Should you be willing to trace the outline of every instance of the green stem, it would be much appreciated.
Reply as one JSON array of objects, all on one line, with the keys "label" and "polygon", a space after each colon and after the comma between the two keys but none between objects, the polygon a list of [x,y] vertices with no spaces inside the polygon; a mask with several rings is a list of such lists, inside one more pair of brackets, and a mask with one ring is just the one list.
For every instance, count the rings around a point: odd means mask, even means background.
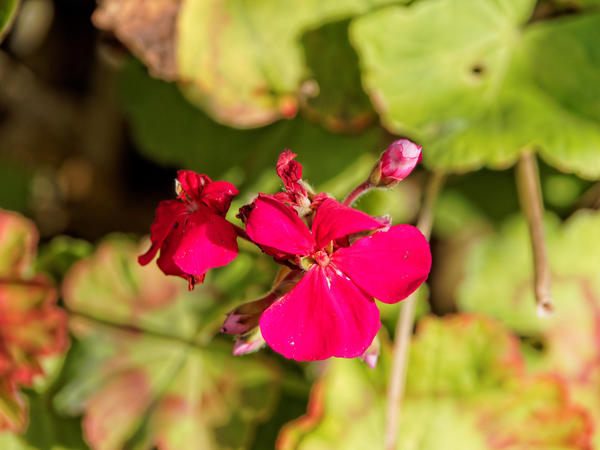
[{"label": "green stem", "polygon": [[544,211],[537,161],[533,153],[526,151],[522,155],[517,165],[517,181],[520,203],[528,223],[532,247],[534,263],[535,293],[538,315],[543,316],[550,314],[554,308],[551,293],[551,271],[548,259],[544,233],[543,215]]},{"label": "green stem", "polygon": [[[397,323],[394,344],[392,365],[387,394],[387,403],[385,437],[385,450],[393,450],[397,449],[398,429],[400,424],[409,352],[414,320],[416,303],[418,296],[417,291],[404,300],[401,305]],[[427,186],[424,202],[421,209],[417,226],[422,233],[428,238],[432,229],[434,205],[443,184],[444,174],[435,171],[431,176]]]}]

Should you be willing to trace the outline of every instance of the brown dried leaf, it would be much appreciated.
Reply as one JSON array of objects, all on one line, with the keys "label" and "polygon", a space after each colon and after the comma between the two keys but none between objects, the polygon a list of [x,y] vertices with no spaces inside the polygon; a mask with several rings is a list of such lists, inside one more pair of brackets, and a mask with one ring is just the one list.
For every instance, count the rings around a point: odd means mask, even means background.
[{"label": "brown dried leaf", "polygon": [[99,4],[92,17],[93,24],[98,28],[113,32],[119,40],[125,44],[130,50],[146,64],[153,76],[169,80],[175,80],[177,73],[175,46],[176,21],[182,0],[100,0]]}]

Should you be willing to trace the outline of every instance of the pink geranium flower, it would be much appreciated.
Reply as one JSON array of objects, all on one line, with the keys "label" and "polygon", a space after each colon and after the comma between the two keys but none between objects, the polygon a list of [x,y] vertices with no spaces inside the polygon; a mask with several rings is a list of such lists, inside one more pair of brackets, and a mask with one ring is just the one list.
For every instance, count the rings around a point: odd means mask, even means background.
[{"label": "pink geranium flower", "polygon": [[187,279],[191,290],[195,283],[203,282],[206,272],[212,268],[226,265],[236,257],[238,252],[235,227],[224,218],[230,206],[232,198],[239,192],[231,183],[220,181],[212,182],[208,176],[185,170],[180,170],[177,177],[177,199],[160,202],[156,212],[155,220],[151,226],[151,248],[138,259],[140,264],[145,265],[151,261],[160,249],[160,255],[156,263],[165,274],[179,276]]},{"label": "pink geranium flower", "polygon": [[[373,340],[381,324],[374,298],[386,303],[395,303],[405,298],[420,286],[428,276],[431,264],[431,256],[427,239],[415,228],[408,225],[384,227],[380,221],[329,198],[320,201],[310,230],[294,209],[270,196],[260,195],[244,213],[247,234],[255,242],[281,260],[286,259],[292,264],[303,268],[303,275],[295,287],[270,305],[262,314],[259,324],[263,338],[271,348],[289,358],[302,361],[326,359],[333,356],[351,358],[363,355]],[[374,233],[360,238],[350,245],[347,236],[369,231]]]}]

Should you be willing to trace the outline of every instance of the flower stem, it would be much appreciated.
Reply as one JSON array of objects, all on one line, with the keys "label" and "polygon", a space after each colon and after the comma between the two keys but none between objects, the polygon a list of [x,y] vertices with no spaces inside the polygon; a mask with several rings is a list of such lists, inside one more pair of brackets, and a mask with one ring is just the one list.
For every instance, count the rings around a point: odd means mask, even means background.
[{"label": "flower stem", "polygon": [[374,187],[372,183],[368,180],[365,181],[358,186],[350,193],[346,197],[342,203],[347,206],[351,206],[360,196],[367,192]]},{"label": "flower stem", "polygon": [[540,184],[538,167],[535,155],[528,151],[523,153],[517,165],[517,184],[521,206],[527,220],[531,239],[534,261],[535,293],[538,316],[544,316],[550,314],[554,308],[551,296],[551,272],[547,252],[544,234],[543,215],[544,210]]},{"label": "flower stem", "polygon": [[[404,394],[410,342],[412,334],[416,303],[418,296],[417,291],[404,300],[401,304],[395,334],[392,365],[387,394],[386,426],[385,433],[385,450],[395,450],[397,446],[398,430],[400,424],[402,401]],[[428,183],[423,204],[420,213],[417,226],[422,233],[428,238],[431,232],[433,220],[433,211],[434,205],[443,183],[444,175],[440,172],[434,172],[431,176]]]},{"label": "flower stem", "polygon": [[244,229],[239,226],[235,224],[232,224],[238,237],[239,237],[248,241],[252,243],[254,243],[249,237]]}]

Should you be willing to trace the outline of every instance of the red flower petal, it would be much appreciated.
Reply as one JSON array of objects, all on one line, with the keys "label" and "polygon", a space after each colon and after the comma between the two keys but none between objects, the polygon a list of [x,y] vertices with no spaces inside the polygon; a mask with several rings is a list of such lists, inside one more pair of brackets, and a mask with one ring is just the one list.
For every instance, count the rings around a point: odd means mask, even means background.
[{"label": "red flower petal", "polygon": [[248,235],[253,241],[262,246],[267,246],[286,253],[296,255],[308,255],[314,248],[314,239],[309,229],[292,209],[275,199],[260,195],[254,202],[251,209],[247,214],[246,231]]},{"label": "red flower petal", "polygon": [[347,278],[330,267],[324,268],[315,265],[291,291],[265,310],[260,320],[260,329],[265,340],[272,349],[288,358],[302,361],[321,360],[334,356],[350,358],[362,355],[372,342],[380,326],[379,311],[372,299]]},{"label": "red flower petal", "polygon": [[157,260],[157,266],[167,275],[171,275],[180,276],[187,279],[187,275],[175,264],[173,259],[176,251],[179,247],[180,242],[183,236],[183,230],[184,222],[181,225],[170,233],[164,241],[160,250],[160,254]]},{"label": "red flower petal", "polygon": [[277,162],[276,169],[277,173],[283,181],[287,191],[306,196],[306,191],[302,185],[298,182],[302,177],[302,165],[293,159],[298,156],[286,148],[280,155]]},{"label": "red flower petal", "polygon": [[153,259],[169,233],[173,230],[176,222],[183,220],[183,216],[187,211],[185,204],[179,200],[169,200],[160,202],[157,208],[154,222],[152,224],[150,229],[152,245],[146,253],[138,257],[138,262],[143,265],[147,264]]},{"label": "red flower petal", "polygon": [[222,181],[216,181],[208,184],[203,191],[201,196],[203,203],[207,205],[212,210],[218,214],[225,216],[230,206],[232,200],[238,193],[238,191],[234,185],[228,182]]},{"label": "red flower petal", "polygon": [[331,262],[346,274],[360,287],[380,301],[388,303],[395,303],[405,298],[418,288],[427,278],[431,265],[431,255],[428,242],[419,230],[409,225],[392,226],[388,231],[381,231],[360,239],[349,247],[337,250],[332,256]]},{"label": "red flower petal", "polygon": [[207,208],[202,208],[189,216],[180,233],[180,237],[174,246],[173,261],[183,272],[193,275],[203,275],[209,269],[226,265],[234,259],[238,253],[237,237],[233,225],[220,216],[212,213]]},{"label": "red flower petal", "polygon": [[189,197],[189,200],[195,201],[199,201],[201,200],[200,196],[205,186],[211,183],[211,179],[206,175],[202,174],[202,175],[189,170],[179,170],[177,173],[177,179],[180,184],[180,187],[185,195],[180,195],[180,199],[186,201],[185,194]]},{"label": "red flower petal", "polygon": [[324,248],[332,241],[357,232],[369,230],[375,230],[381,228],[382,224],[378,221],[370,216],[358,210],[348,207],[333,199],[327,197],[318,208],[315,217],[312,228],[317,244],[317,248]]}]

